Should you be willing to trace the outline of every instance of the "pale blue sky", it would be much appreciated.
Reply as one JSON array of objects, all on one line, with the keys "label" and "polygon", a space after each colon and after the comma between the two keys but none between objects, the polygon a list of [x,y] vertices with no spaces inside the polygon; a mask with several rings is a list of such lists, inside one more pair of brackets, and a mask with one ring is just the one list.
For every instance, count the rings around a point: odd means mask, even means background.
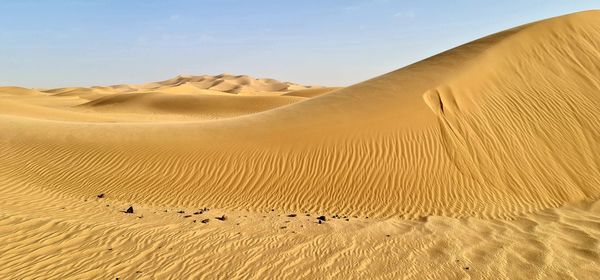
[{"label": "pale blue sky", "polygon": [[0,0],[0,85],[17,85],[31,87],[85,86],[125,83],[139,83],[166,79],[181,74],[218,74],[224,72],[271,78],[308,84],[332,85],[349,85],[393,70],[482,36],[536,20],[578,11],[600,8],[600,1],[411,1],[375,0],[353,1],[330,0],[274,1],[227,0],[223,1],[77,0]]}]

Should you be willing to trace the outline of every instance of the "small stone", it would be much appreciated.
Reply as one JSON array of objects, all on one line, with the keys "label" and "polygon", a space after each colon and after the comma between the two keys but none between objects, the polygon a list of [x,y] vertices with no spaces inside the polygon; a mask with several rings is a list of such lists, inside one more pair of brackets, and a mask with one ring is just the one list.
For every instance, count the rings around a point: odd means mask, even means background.
[{"label": "small stone", "polygon": [[294,214],[291,214],[287,215],[287,217],[295,217],[298,215]]},{"label": "small stone", "polygon": [[97,195],[97,198],[104,198],[105,196],[105,194],[103,193],[101,193]]},{"label": "small stone", "polygon": [[317,220],[322,221],[326,221],[326,217],[324,216],[319,216],[318,218],[317,216]]},{"label": "small stone", "polygon": [[204,213],[202,212],[204,211],[201,210],[197,211],[193,213],[195,215],[199,215]]},{"label": "small stone", "polygon": [[186,212],[182,210],[181,210],[176,213],[182,214]]},{"label": "small stone", "polygon": [[225,221],[226,220],[226,216],[224,215],[220,216],[222,217],[217,217],[214,219],[222,220],[220,221]]},{"label": "small stone", "polygon": [[184,215],[183,218],[187,218],[192,217],[192,215]]},{"label": "small stone", "polygon": [[205,224],[209,222],[211,220],[207,219],[202,219],[204,220],[200,220],[202,221],[200,222]]},{"label": "small stone", "polygon": [[131,206],[124,212],[130,214],[134,213],[134,208]]},{"label": "small stone", "polygon": [[465,270],[469,270],[469,267],[464,267]]}]

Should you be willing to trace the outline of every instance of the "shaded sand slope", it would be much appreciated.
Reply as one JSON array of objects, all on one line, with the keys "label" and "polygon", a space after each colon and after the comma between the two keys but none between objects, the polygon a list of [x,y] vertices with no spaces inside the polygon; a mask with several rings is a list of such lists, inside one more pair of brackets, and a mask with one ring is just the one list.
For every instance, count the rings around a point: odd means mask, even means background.
[{"label": "shaded sand slope", "polygon": [[401,216],[411,218],[428,215],[502,217],[577,201],[597,198],[600,194],[598,156],[600,114],[596,109],[598,104],[600,27],[599,11],[591,11],[551,19],[516,28],[478,40],[374,79],[302,102],[256,114],[209,122],[132,124],[128,123],[92,124],[81,122],[57,122],[25,119],[8,116],[0,116],[1,139],[2,165],[15,183],[27,183],[85,196],[106,190],[122,200],[159,204],[190,205],[194,203],[236,209],[262,209],[271,208],[382,216]]},{"label": "shaded sand slope", "polygon": [[304,89],[293,91],[283,94],[285,96],[290,96],[307,97],[309,98],[329,93],[330,93],[341,88],[333,87],[319,87],[321,88],[316,88]]},{"label": "shaded sand slope", "polygon": [[207,94],[175,94],[153,93],[130,93],[126,94],[114,94],[91,101],[79,106],[101,112],[148,113],[201,115],[207,118],[217,118],[230,117],[254,113],[290,104],[304,100],[304,98],[291,96],[234,96]]}]

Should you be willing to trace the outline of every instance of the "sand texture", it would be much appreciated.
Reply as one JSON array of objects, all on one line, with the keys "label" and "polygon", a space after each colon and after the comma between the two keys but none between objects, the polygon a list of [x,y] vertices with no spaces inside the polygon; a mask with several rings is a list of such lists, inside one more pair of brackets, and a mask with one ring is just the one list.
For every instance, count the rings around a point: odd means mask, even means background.
[{"label": "sand texture", "polygon": [[[297,279],[594,279],[600,272],[600,54],[600,11],[589,11],[544,20],[490,35],[373,79],[343,88],[313,87],[245,76],[182,76],[155,83],[82,88],[38,89],[0,86],[0,278],[15,279],[167,279]],[[135,208],[133,215],[121,212],[131,206]],[[318,223],[320,214],[327,219]]]}]

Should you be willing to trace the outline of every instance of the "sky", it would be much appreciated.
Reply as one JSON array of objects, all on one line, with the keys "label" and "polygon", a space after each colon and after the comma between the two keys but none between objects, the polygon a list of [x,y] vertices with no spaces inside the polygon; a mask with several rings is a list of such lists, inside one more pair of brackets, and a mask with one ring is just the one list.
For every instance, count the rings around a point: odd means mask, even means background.
[{"label": "sky", "polygon": [[236,0],[179,0],[39,0],[0,0],[0,84],[42,88],[140,83],[163,80],[182,74],[193,75],[229,73],[271,78],[311,85],[346,86],[389,72],[480,37],[533,21],[578,11],[600,8],[600,1],[554,0],[457,1],[349,0]]}]

